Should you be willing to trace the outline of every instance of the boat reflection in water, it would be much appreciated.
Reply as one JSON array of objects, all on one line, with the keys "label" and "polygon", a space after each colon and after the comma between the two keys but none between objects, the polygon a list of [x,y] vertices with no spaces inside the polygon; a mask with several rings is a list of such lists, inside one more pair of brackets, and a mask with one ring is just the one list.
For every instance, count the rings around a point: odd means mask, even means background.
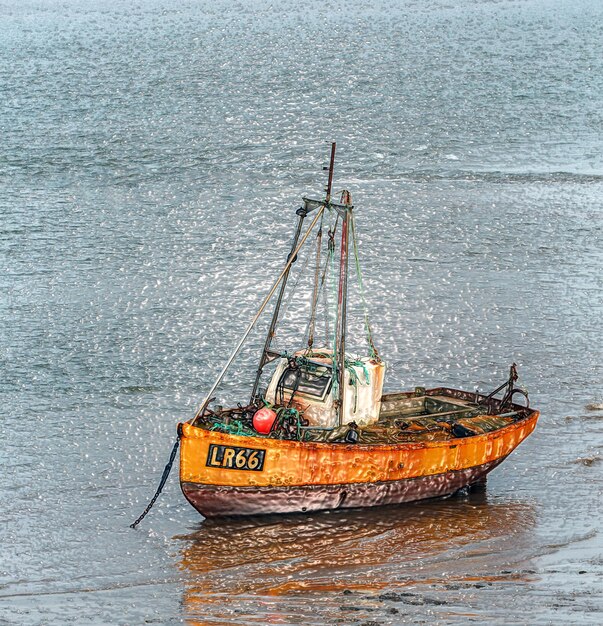
[{"label": "boat reflection in water", "polygon": [[198,531],[178,538],[184,541],[181,565],[185,579],[184,609],[190,624],[237,623],[289,623],[288,616],[303,617],[305,623],[318,623],[341,616],[345,599],[370,596],[379,605],[379,595],[389,591],[414,589],[425,584],[442,588],[471,581],[495,581],[501,578],[525,579],[526,561],[530,559],[531,531],[536,516],[531,505],[521,502],[493,500],[483,492],[443,500],[371,509],[300,515],[271,516],[217,521],[207,519]]}]

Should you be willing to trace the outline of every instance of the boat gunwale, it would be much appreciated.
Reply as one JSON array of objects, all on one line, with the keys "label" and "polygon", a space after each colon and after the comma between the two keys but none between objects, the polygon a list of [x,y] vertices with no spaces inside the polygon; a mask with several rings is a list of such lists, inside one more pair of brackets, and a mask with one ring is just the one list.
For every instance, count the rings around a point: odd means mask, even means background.
[{"label": "boat gunwale", "polygon": [[[243,443],[251,441],[256,447],[259,441],[273,448],[278,447],[293,449],[301,447],[307,450],[326,451],[338,450],[347,451],[368,452],[398,450],[403,449],[414,450],[432,448],[449,448],[470,442],[485,441],[493,439],[524,426],[532,422],[536,423],[540,414],[538,410],[516,404],[509,404],[508,409],[518,410],[524,413],[520,418],[507,425],[489,432],[437,441],[426,441],[391,443],[373,443],[369,444],[329,442],[303,441],[265,437],[250,435],[239,435],[201,428],[190,423],[182,424],[183,432],[182,436],[195,439],[215,438],[224,442],[231,441]],[[448,394],[452,395],[459,394],[459,399],[476,399],[475,393],[443,387],[425,390],[425,396]],[[414,391],[386,394],[382,397],[394,396],[418,397]],[[487,396],[479,394],[477,398],[485,400]],[[494,404],[500,404],[500,400],[495,399]],[[195,435],[199,431],[206,434],[202,435]]]}]

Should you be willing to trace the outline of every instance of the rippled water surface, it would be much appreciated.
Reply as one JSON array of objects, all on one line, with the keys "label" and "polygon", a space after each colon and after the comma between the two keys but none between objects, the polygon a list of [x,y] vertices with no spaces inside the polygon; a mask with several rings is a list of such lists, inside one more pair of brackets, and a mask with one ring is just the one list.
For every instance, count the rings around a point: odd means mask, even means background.
[{"label": "rippled water surface", "polygon": [[[464,623],[599,624],[603,619],[602,459],[603,453],[603,5],[597,0],[240,1],[0,0],[0,455],[0,624],[337,624]],[[286,256],[301,194],[321,195],[329,142],[338,141],[335,189],[348,188],[354,196],[366,284],[376,340],[389,366],[387,389],[439,384],[488,390],[502,381],[512,360],[542,415],[538,430],[490,478],[486,491],[440,501],[367,511],[223,522],[203,521],[180,494],[175,474],[152,513],[135,532],[128,527],[150,499],[174,441],[176,422],[191,417]],[[260,327],[220,392],[224,402],[247,398],[261,338]],[[292,301],[281,342],[305,329]],[[355,318],[351,332],[362,347],[361,319]]]}]

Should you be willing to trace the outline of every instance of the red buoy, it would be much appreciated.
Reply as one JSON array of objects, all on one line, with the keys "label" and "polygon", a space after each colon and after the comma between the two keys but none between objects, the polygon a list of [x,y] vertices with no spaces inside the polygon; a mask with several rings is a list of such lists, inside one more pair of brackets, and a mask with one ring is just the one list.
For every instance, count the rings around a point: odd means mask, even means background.
[{"label": "red buoy", "polygon": [[253,419],[252,421],[254,429],[261,434],[269,434],[276,419],[276,412],[271,409],[265,407],[260,409],[253,415]]}]

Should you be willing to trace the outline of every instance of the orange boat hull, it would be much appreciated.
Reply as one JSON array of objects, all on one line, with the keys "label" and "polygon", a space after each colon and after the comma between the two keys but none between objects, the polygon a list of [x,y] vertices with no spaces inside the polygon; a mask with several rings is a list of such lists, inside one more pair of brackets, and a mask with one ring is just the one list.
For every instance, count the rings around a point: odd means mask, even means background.
[{"label": "orange boat hull", "polygon": [[182,491],[191,504],[205,517],[298,512],[392,504],[449,495],[462,488],[480,481],[512,452],[534,429],[539,415],[538,411],[530,411],[525,417],[501,429],[485,434],[447,440],[383,445],[302,442],[259,437],[237,436],[182,424],[180,476]]},{"label": "orange boat hull", "polygon": [[188,482],[181,482],[182,491],[189,502],[205,517],[291,513],[366,507],[401,503],[450,495],[462,488],[479,482],[505,458],[479,466],[437,475],[382,482],[337,484],[333,485],[310,485],[291,487],[239,487],[217,486]]}]

